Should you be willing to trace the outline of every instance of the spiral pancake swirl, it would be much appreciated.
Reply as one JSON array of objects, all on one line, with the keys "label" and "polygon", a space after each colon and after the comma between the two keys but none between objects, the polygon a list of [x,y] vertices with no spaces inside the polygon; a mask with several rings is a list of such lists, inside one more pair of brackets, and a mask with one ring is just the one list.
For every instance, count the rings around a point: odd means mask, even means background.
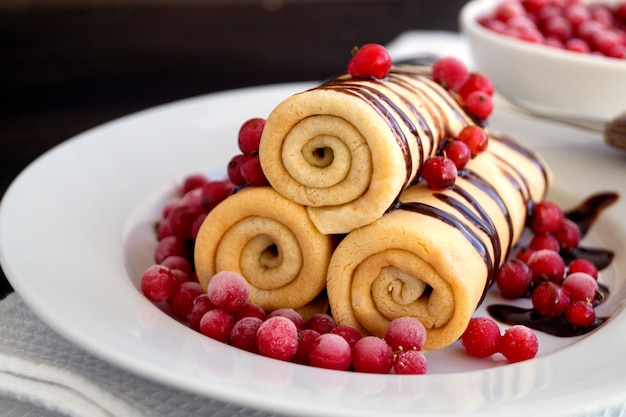
[{"label": "spiral pancake swirl", "polygon": [[321,234],[308,218],[306,211],[303,207],[284,198],[269,187],[248,187],[230,196],[211,211],[201,226],[195,244],[194,256],[199,281],[205,289],[215,273],[225,270],[237,272],[247,279],[250,289],[250,301],[268,310],[280,308],[300,308],[314,300],[324,290],[327,267],[335,244],[333,237]]},{"label": "spiral pancake swirl", "polygon": [[342,234],[376,220],[391,206],[401,192],[419,178],[423,162],[436,152],[443,138],[456,136],[462,128],[473,122],[446,91],[429,77],[395,68],[385,80],[367,79],[354,79],[346,75],[335,78],[316,88],[289,97],[275,108],[267,119],[261,142],[259,155],[264,172],[272,187],[287,198],[306,207],[312,221],[323,234]]},{"label": "spiral pancake swirl", "polygon": [[444,348],[459,338],[495,276],[497,270],[521,235],[527,215],[528,202],[543,199],[550,178],[546,167],[538,157],[509,141],[493,137],[487,152],[472,160],[460,174],[452,188],[444,191],[435,191],[422,184],[409,187],[401,196],[396,208],[370,224],[352,231],[340,243],[332,256],[328,272],[327,291],[333,316],[338,323],[354,326],[363,332],[382,336],[389,322],[395,317],[410,316],[419,319],[428,330],[426,349]]}]

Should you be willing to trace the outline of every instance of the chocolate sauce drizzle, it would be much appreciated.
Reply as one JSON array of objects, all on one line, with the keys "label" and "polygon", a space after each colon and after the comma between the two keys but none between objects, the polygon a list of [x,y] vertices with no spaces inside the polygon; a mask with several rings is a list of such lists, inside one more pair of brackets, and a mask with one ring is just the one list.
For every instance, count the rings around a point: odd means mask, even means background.
[{"label": "chocolate sauce drizzle", "polygon": [[[458,104],[446,93],[438,91],[428,82],[427,77],[423,77],[423,81],[418,88],[414,83],[408,82],[409,77],[415,79],[417,75],[406,71],[395,69],[389,72],[388,77],[382,80],[368,78],[367,83],[340,76],[330,80],[318,88],[331,89],[363,99],[377,111],[390,127],[404,156],[406,171],[406,177],[402,189],[419,181],[421,174],[421,168],[426,158],[437,152],[435,144],[450,135],[449,124],[445,121],[436,129],[428,124],[413,103],[402,94],[402,89],[410,94],[425,97],[421,104],[425,106],[434,104],[432,100],[427,99],[425,90],[432,94],[436,94],[448,103],[448,109],[437,108],[433,110],[433,114],[447,114],[451,112],[463,123],[468,124],[470,119],[468,115],[458,110]],[[390,86],[394,86],[393,93],[399,97],[403,105],[409,110],[409,114],[402,109],[386,94],[385,89],[389,90]],[[414,140],[418,154],[414,156],[411,150],[410,140]],[[402,125],[406,126],[412,137],[407,137],[403,130]],[[420,136],[420,129],[426,133],[426,139]],[[426,140],[430,150],[427,155],[425,147]],[[438,131],[439,138],[435,136],[434,132]]]},{"label": "chocolate sauce drizzle", "polygon": [[[487,307],[488,313],[497,320],[510,325],[522,324],[534,329],[559,337],[571,337],[586,334],[594,330],[608,320],[608,317],[599,317],[589,326],[582,328],[570,325],[563,317],[549,318],[543,317],[532,308],[524,308],[502,304],[495,304]],[[564,213],[566,217],[576,223],[581,231],[581,237],[585,236],[602,212],[620,198],[615,192],[607,192],[594,195],[582,201],[579,205]],[[614,257],[614,252],[608,249],[579,247],[572,249],[562,250],[561,254],[564,258],[566,264],[575,259],[584,258],[594,263],[599,270],[606,268],[612,261]],[[599,283],[599,290],[602,294],[597,304],[608,298],[609,288]]]}]

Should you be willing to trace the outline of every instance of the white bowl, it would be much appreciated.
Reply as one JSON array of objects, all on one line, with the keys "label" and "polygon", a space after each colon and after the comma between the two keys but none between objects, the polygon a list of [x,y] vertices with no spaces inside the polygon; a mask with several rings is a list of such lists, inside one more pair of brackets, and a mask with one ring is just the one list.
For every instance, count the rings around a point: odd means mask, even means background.
[{"label": "white bowl", "polygon": [[622,60],[587,54],[580,54],[510,38],[487,29],[478,23],[477,18],[484,16],[493,10],[499,0],[472,0],[464,6],[460,14],[460,25],[468,40],[471,54],[476,70],[489,76],[500,94],[530,109],[558,114],[610,119],[626,111],[626,60]]}]

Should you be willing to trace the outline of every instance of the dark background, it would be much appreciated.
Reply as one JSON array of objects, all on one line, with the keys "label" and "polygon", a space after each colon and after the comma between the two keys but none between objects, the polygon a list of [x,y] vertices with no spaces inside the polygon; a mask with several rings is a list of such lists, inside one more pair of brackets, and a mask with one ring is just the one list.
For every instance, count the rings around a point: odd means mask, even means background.
[{"label": "dark background", "polygon": [[[57,144],[80,132],[120,116],[166,102],[227,89],[273,83],[324,79],[344,69],[353,46],[374,42],[385,44],[406,30],[458,30],[457,15],[465,0],[140,0],[0,0],[0,198],[17,174],[37,157]],[[0,270],[0,298],[12,289]]]}]

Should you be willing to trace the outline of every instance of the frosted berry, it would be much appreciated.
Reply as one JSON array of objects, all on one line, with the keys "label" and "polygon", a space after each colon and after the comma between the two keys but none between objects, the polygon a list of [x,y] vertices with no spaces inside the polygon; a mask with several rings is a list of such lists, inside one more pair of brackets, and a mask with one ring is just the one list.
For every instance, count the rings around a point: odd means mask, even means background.
[{"label": "frosted berry", "polygon": [[434,80],[447,90],[458,91],[465,82],[468,76],[468,70],[466,66],[462,61],[455,57],[443,57],[434,62],[432,69],[432,76]]},{"label": "frosted berry", "polygon": [[319,313],[312,315],[309,319],[305,324],[305,328],[314,330],[321,334],[329,333],[337,326],[335,321],[330,315],[326,314]]},{"label": "frosted berry", "polygon": [[392,367],[393,355],[391,347],[382,339],[375,336],[365,336],[355,343],[352,349],[352,363],[356,372],[375,373],[384,374],[389,373]]},{"label": "frosted berry", "polygon": [[483,152],[487,149],[488,145],[488,137],[485,131],[481,127],[474,125],[470,125],[465,127],[459,132],[458,137],[458,141],[465,143],[468,147],[472,155],[477,155]]},{"label": "frosted berry", "polygon": [[395,374],[411,374],[416,375],[425,374],[427,371],[427,360],[425,356],[422,352],[415,350],[410,350],[397,353],[393,361],[393,370]]},{"label": "frosted berry", "polygon": [[588,274],[583,272],[575,272],[568,275],[563,282],[562,285],[563,290],[567,293],[571,301],[587,301],[592,303],[595,302],[596,294],[598,291],[598,284],[595,278]]},{"label": "frosted berry", "polygon": [[596,318],[596,314],[594,309],[591,303],[587,301],[576,301],[569,304],[565,312],[565,317],[568,322],[573,325],[579,327],[585,327],[589,326],[594,323]]},{"label": "frosted berry", "polygon": [[545,281],[545,280],[560,284],[564,278],[565,268],[565,264],[563,259],[557,252],[547,249],[542,249],[534,252],[529,258],[527,263],[533,274],[533,281],[538,282]]},{"label": "frosted berry", "polygon": [[212,303],[218,308],[228,312],[233,312],[238,310],[246,304],[249,294],[249,287],[247,281],[240,275],[231,271],[220,271],[212,277],[208,284],[206,291]]},{"label": "frosted berry", "polygon": [[143,293],[150,301],[157,302],[162,302],[167,300],[171,297],[179,283],[178,280],[169,268],[161,265],[152,265],[146,269],[141,278],[141,289]]},{"label": "frosted berry", "polygon": [[423,324],[418,319],[406,316],[393,319],[388,325],[384,334],[384,339],[394,352],[405,350],[421,350],[426,340],[426,330]]},{"label": "frosted berry", "polygon": [[229,341],[231,333],[235,323],[234,317],[228,313],[219,309],[213,309],[206,312],[201,319],[199,325],[199,331],[204,335],[218,341],[225,343]]},{"label": "frosted berry", "polygon": [[311,345],[310,350],[310,362],[312,366],[328,369],[341,370],[348,370],[352,359],[350,346],[344,338],[338,335],[331,333],[321,334]]},{"label": "frosted berry", "polygon": [[273,311],[268,315],[268,318],[277,316],[284,317],[292,321],[295,325],[298,330],[301,330],[305,328],[305,323],[300,313],[299,313],[293,309],[287,308],[281,308]]},{"label": "frosted berry", "polygon": [[310,357],[311,349],[313,343],[321,334],[312,329],[304,329],[298,332],[298,347],[296,353],[292,359],[293,362],[304,365],[311,365],[311,361]]},{"label": "frosted berry", "polygon": [[285,317],[277,316],[267,318],[258,328],[256,336],[258,352],[262,355],[268,357],[281,360],[288,361],[296,354],[298,346],[298,330],[293,322]]},{"label": "frosted berry", "polygon": [[258,152],[262,134],[266,121],[262,118],[252,118],[243,123],[238,133],[238,147],[245,156],[257,154]]},{"label": "frosted berry", "polygon": [[181,320],[186,320],[189,312],[191,310],[194,300],[200,295],[205,293],[199,283],[195,282],[185,282],[178,285],[169,299],[168,302],[171,308],[173,316]]},{"label": "frosted berry", "polygon": [[464,101],[467,111],[481,119],[485,120],[490,116],[493,111],[493,101],[490,95],[483,91],[474,91],[468,95]]},{"label": "frosted berry", "polygon": [[445,156],[453,161],[458,171],[464,168],[471,158],[471,152],[468,146],[464,143],[460,141],[455,140],[448,143],[444,148],[443,152]]},{"label": "frosted berry", "polygon": [[561,286],[550,281],[541,282],[533,291],[531,297],[532,304],[535,310],[544,317],[558,317],[564,313],[570,301],[568,296]]},{"label": "frosted berry", "polygon": [[568,273],[583,272],[591,275],[594,279],[598,280],[598,270],[594,263],[586,259],[575,259],[569,263],[568,268]]},{"label": "frosted berry", "polygon": [[382,45],[376,44],[367,44],[358,49],[348,64],[348,73],[353,77],[365,78],[372,77],[381,79],[387,76],[392,64],[391,58],[387,50]]},{"label": "frosted berry", "polygon": [[256,335],[258,329],[263,322],[262,320],[256,317],[246,317],[236,322],[231,330],[230,339],[230,343],[231,345],[240,349],[255,353],[257,352]]},{"label": "frosted berry", "polygon": [[488,357],[494,354],[498,351],[498,346],[501,335],[499,327],[492,319],[485,317],[475,317],[470,320],[466,329],[461,337],[461,344],[471,356],[482,358]]},{"label": "frosted berry", "polygon": [[499,350],[509,362],[515,363],[534,358],[538,351],[539,346],[537,337],[533,331],[527,327],[522,325],[516,325],[506,330],[499,342]]},{"label": "frosted berry", "polygon": [[458,172],[455,163],[449,158],[442,156],[435,156],[426,160],[423,167],[422,176],[430,188],[436,190],[443,190],[451,187],[455,182]]},{"label": "frosted berry", "polygon": [[496,283],[503,297],[512,299],[522,297],[528,292],[530,284],[532,280],[532,272],[526,263],[521,261],[518,259],[512,259],[505,262],[498,271],[496,278]]},{"label": "frosted berry", "polygon": [[560,207],[555,203],[548,201],[543,201],[534,205],[531,220],[531,228],[535,233],[554,232],[558,226],[563,217],[563,213]]},{"label": "frosted berry", "polygon": [[339,335],[343,337],[347,341],[351,348],[356,344],[356,342],[362,338],[361,334],[358,330],[353,327],[345,325],[339,325],[332,330],[331,329],[331,333]]}]

